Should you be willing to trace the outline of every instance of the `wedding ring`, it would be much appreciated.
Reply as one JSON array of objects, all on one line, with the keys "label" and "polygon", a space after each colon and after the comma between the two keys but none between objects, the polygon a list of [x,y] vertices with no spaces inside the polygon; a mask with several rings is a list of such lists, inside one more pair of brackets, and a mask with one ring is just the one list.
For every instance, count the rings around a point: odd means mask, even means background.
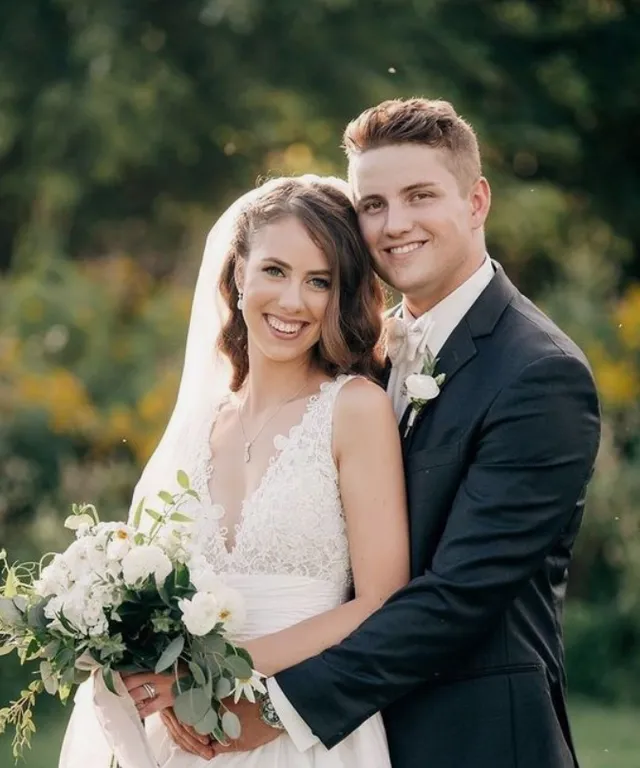
[{"label": "wedding ring", "polygon": [[157,692],[154,683],[144,683],[142,686],[147,694],[147,699],[155,699],[157,696]]}]

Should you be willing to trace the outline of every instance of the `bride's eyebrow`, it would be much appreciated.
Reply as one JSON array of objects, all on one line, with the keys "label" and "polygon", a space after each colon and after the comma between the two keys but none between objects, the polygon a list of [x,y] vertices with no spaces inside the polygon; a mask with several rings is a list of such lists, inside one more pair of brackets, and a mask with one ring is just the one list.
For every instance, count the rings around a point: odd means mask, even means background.
[{"label": "bride's eyebrow", "polygon": [[[275,257],[264,256],[262,260],[263,263],[266,262],[276,265],[286,270],[290,270],[292,269],[291,265],[284,261]],[[331,270],[327,269],[320,269],[316,270],[311,270],[307,271],[306,275],[321,276],[331,276]]]}]

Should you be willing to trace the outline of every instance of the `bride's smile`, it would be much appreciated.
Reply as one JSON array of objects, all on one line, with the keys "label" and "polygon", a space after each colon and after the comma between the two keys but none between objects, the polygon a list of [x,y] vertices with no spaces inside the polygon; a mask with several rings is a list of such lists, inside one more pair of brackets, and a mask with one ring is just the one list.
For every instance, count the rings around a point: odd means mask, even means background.
[{"label": "bride's smile", "polygon": [[242,274],[238,276],[243,288],[243,313],[247,327],[250,352],[259,352],[273,361],[288,362],[307,355],[320,338],[323,322],[332,291],[332,275],[326,255],[312,239],[301,222],[290,215],[261,228],[253,237],[248,258],[242,262]]}]

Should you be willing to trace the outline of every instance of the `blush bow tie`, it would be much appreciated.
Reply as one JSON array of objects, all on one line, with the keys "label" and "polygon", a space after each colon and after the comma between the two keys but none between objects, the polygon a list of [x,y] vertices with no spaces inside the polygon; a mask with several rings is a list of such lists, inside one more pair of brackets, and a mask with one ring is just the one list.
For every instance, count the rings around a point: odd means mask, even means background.
[{"label": "blush bow tie", "polygon": [[423,355],[427,347],[428,338],[434,322],[426,316],[419,318],[409,325],[400,317],[392,316],[385,321],[387,352],[388,356],[393,366],[405,361],[409,363],[414,362],[419,355]]}]

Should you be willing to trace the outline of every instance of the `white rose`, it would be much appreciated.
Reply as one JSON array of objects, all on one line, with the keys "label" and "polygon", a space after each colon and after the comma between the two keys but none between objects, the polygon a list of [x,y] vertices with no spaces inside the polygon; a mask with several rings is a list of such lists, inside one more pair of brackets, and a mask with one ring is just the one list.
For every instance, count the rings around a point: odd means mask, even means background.
[{"label": "white rose", "polygon": [[50,563],[42,571],[40,577],[34,584],[35,590],[39,596],[44,597],[51,595],[58,595],[67,590],[70,586],[69,573],[68,569],[61,555],[57,554]]},{"label": "white rose", "polygon": [[192,599],[182,599],[178,601],[179,607],[183,614],[182,618],[186,628],[193,636],[203,636],[208,634],[219,621],[219,605],[215,596],[210,593],[204,592],[199,592],[194,595]]},{"label": "white rose", "polygon": [[198,592],[206,592],[211,593],[217,596],[219,591],[223,586],[221,581],[212,570],[207,563],[195,565],[192,560],[189,564],[191,582],[195,587]]},{"label": "white rose", "polygon": [[436,398],[440,392],[440,388],[433,377],[425,374],[413,374],[408,376],[405,383],[408,395],[411,399],[426,400],[430,400]]},{"label": "white rose", "polygon": [[133,548],[122,560],[123,578],[127,585],[133,586],[144,580],[152,574],[157,582],[162,582],[171,572],[173,567],[171,561],[161,549],[154,545],[142,545]]},{"label": "white rose", "polygon": [[223,584],[216,589],[216,596],[219,608],[218,620],[224,623],[224,629],[227,634],[235,634],[241,629],[245,622],[246,618],[246,612],[243,598],[239,592]]}]

